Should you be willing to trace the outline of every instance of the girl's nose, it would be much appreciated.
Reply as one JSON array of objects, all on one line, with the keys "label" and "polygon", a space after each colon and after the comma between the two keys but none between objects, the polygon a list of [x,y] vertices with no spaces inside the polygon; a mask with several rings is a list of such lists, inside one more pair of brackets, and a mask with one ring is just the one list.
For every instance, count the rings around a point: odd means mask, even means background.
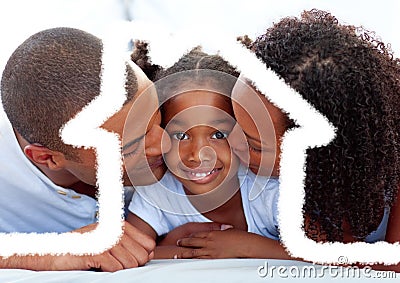
[{"label": "girl's nose", "polygon": [[195,139],[191,142],[190,149],[190,153],[188,159],[188,161],[199,163],[206,162],[208,163],[214,160],[216,160],[216,153],[213,147],[211,147],[207,139]]}]

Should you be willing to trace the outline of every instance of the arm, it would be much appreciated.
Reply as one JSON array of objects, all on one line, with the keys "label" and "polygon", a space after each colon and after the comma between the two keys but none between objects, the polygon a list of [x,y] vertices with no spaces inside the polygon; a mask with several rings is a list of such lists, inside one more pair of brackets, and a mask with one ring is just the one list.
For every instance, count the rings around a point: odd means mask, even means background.
[{"label": "arm", "polygon": [[281,244],[277,241],[263,236],[248,232],[234,229],[228,229],[230,230],[222,231],[200,232],[195,234],[188,238],[184,238],[178,241],[178,246],[189,248],[191,250],[182,252],[176,255],[179,258],[264,258],[287,259],[292,259]]},{"label": "arm", "polygon": [[[207,222],[205,223],[188,223],[180,226],[169,232],[163,240],[158,243],[155,249],[154,254],[154,259],[173,259],[176,255],[184,253],[189,253],[193,248],[189,248],[177,246],[177,240],[183,237],[187,237],[196,232],[201,231],[226,230],[233,227],[232,226],[213,222]],[[135,227],[155,240],[157,236],[157,234],[153,228],[147,223],[133,213],[129,212],[127,217],[127,221]]]},{"label": "arm", "polygon": [[[400,242],[400,188],[399,188],[396,201],[395,202],[391,208],[390,214],[388,222],[386,236],[385,240],[390,243]],[[383,270],[391,270],[396,272],[400,272],[400,263],[396,264],[398,265],[381,265],[383,264],[375,265],[373,267],[374,269]]]},{"label": "arm", "polygon": [[[191,248],[180,247],[176,244],[178,239],[182,237],[186,237],[197,231],[208,231],[226,229],[233,226],[227,225],[222,225],[218,223],[211,222],[209,223],[188,223],[178,227],[167,234],[167,235],[156,247],[154,253],[154,259],[172,259],[177,255],[185,252],[189,252]],[[157,236],[157,234],[153,228],[147,223],[133,213],[129,212],[127,217],[127,221],[135,227],[150,237],[155,240]]]},{"label": "arm", "polygon": [[[127,268],[137,267],[143,265],[153,257],[153,252],[155,244],[154,240],[142,233],[136,228],[125,222],[124,233],[119,242],[112,248],[98,255],[85,255],[81,256],[69,255],[47,255],[13,256],[5,258],[0,257],[0,268],[12,268],[38,270],[87,270],[94,268],[104,271],[115,271]],[[87,232],[94,229],[97,224],[92,224],[75,231],[81,233]]]},{"label": "arm", "polygon": [[135,214],[129,211],[127,216],[126,221],[143,233],[147,235],[155,241],[157,234],[153,228],[150,225]]},{"label": "arm", "polygon": [[[156,239],[157,235],[157,234],[153,228],[146,222],[136,215],[131,212],[129,212],[127,217],[127,221],[139,230],[141,231],[150,237],[154,240]],[[154,258],[157,259],[165,259],[170,258],[168,259],[174,258],[174,255],[177,254],[179,250],[184,250],[184,248],[182,248],[178,247],[175,243],[168,243],[168,241],[167,240],[163,246],[157,246],[154,251]]]},{"label": "arm", "polygon": [[396,200],[395,202],[391,209],[389,218],[388,223],[386,235],[386,241],[391,243],[398,242],[400,241],[400,187],[399,189]]}]

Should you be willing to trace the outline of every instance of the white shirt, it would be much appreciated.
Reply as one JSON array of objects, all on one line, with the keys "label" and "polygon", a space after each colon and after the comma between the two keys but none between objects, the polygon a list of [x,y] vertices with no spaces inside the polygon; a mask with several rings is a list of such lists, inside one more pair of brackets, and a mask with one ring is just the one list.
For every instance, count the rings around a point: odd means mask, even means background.
[{"label": "white shirt", "polygon": [[[168,171],[158,183],[152,185],[137,187],[129,207],[130,211],[135,214],[147,223],[155,230],[158,235],[162,235],[167,233],[177,227],[189,222],[211,222],[211,220],[201,214],[191,203],[184,192],[182,184]],[[250,171],[240,167],[238,174],[244,212],[249,232],[255,233],[261,235],[277,240],[279,236],[277,218],[277,201],[279,190],[279,186],[278,179],[256,176]],[[251,198],[255,190],[256,196]]]},{"label": "white shirt", "polygon": [[74,190],[64,188],[56,185],[26,158],[17,141],[12,128],[1,105],[0,106],[0,223],[0,232],[64,232],[73,230],[87,225],[96,221],[97,204],[96,200],[88,196],[76,193]]}]

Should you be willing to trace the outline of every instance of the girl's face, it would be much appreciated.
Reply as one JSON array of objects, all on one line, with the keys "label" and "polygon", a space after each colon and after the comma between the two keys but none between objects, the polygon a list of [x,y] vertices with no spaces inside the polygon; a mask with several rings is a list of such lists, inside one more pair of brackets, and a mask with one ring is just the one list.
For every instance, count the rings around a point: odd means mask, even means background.
[{"label": "girl's face", "polygon": [[231,103],[229,98],[223,95],[203,90],[195,90],[177,95],[164,104],[163,122],[171,140],[171,150],[165,154],[165,160],[167,165],[170,170],[184,186],[186,193],[195,195],[207,193],[230,180],[236,175],[239,164],[238,160],[232,153],[227,138],[235,123],[232,117],[233,113]]},{"label": "girl's face", "polygon": [[[280,147],[281,139],[287,127],[286,116],[276,107],[250,85],[239,79],[235,85],[232,94],[232,102],[233,108],[238,125],[236,125],[229,139],[234,150],[241,160],[253,173],[265,176],[279,176]],[[247,143],[243,142],[243,138],[239,139],[241,133],[244,133]]]}]

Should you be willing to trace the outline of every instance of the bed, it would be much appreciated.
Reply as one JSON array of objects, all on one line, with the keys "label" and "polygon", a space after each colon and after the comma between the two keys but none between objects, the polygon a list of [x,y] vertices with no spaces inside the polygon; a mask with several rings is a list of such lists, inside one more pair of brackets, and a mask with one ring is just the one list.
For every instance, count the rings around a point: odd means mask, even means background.
[{"label": "bed", "polygon": [[363,271],[362,269],[346,269],[342,267],[334,267],[315,265],[298,261],[262,259],[231,259],[209,260],[178,260],[153,260],[143,267],[124,270],[112,273],[106,272],[78,271],[44,271],[38,272],[26,270],[11,269],[0,270],[0,282],[8,282],[28,283],[36,282],[40,283],[55,282],[80,282],[88,283],[115,282],[119,283],[130,282],[169,282],[173,283],[182,282],[188,283],[199,282],[274,282],[290,279],[295,282],[312,282],[316,280],[320,282],[332,281],[347,282],[383,282],[398,282],[400,275],[392,272]]}]

